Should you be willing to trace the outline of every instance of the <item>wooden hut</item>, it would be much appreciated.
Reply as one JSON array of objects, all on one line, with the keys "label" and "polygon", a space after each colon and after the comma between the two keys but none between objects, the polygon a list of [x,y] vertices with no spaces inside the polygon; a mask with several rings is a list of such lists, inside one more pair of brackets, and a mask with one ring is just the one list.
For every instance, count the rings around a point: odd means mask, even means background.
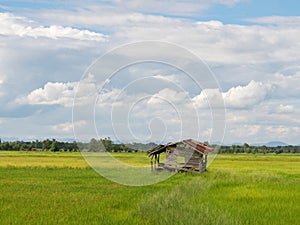
[{"label": "wooden hut", "polygon": [[[156,147],[148,152],[148,156],[150,159],[151,167],[152,171],[162,170],[164,169],[176,171],[183,171],[199,173],[206,170],[207,158],[208,153],[212,151],[213,149],[202,143],[192,139],[189,139],[178,142],[175,142],[164,145],[160,145]],[[161,158],[160,155],[161,153],[165,153],[166,155],[164,163],[159,162]]]}]

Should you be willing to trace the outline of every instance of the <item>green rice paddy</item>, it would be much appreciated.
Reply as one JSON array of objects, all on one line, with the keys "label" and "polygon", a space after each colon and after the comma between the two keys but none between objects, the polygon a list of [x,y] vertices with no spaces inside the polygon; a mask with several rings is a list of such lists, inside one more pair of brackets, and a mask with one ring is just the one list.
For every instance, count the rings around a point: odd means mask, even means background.
[{"label": "green rice paddy", "polygon": [[[218,155],[206,172],[199,175],[195,174],[179,173],[165,181],[152,185],[137,187],[126,186],[112,182],[101,176],[89,167],[80,153],[17,152],[10,152],[2,151],[0,155],[0,224],[152,224],[218,224],[222,225],[231,224],[257,224],[266,225],[299,224],[300,218],[300,155]],[[149,161],[144,153],[116,153],[112,156],[126,163],[138,166],[148,166]]]}]

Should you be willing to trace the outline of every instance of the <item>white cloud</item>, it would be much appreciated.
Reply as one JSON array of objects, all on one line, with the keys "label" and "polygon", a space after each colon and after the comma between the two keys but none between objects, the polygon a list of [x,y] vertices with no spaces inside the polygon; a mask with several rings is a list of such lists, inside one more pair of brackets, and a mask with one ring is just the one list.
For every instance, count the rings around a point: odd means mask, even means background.
[{"label": "white cloud", "polygon": [[257,135],[259,131],[261,128],[261,126],[259,125],[252,125],[250,126],[246,126],[247,130],[247,134],[250,136],[252,136]]},{"label": "white cloud", "polygon": [[224,64],[251,64],[277,62],[280,61],[285,62],[294,61],[300,58],[300,54],[297,37],[300,36],[300,30],[293,27],[288,27],[248,26],[229,24],[223,24],[219,21],[199,22],[184,20],[178,21],[178,19],[171,24],[165,23],[155,24],[157,23],[131,26],[124,26],[114,32],[113,36],[120,40],[129,41],[133,41],[147,40],[151,39],[168,41],[181,44],[190,49],[207,62],[212,62]]},{"label": "white cloud", "polygon": [[219,89],[205,89],[201,91],[201,93],[193,98],[193,103],[196,108],[202,108],[217,107],[222,107],[220,106],[224,105],[222,95]]},{"label": "white cloud", "polygon": [[223,97],[225,101],[227,107],[236,108],[244,108],[251,107],[260,103],[266,99],[271,89],[271,86],[267,84],[264,84],[260,82],[251,81],[248,85],[244,86],[240,86],[234,87],[228,90],[227,92],[223,93]]},{"label": "white cloud", "polygon": [[[294,114],[285,115],[287,112],[291,113],[295,113],[293,105],[282,105],[270,115],[268,109],[264,110],[261,106],[257,105],[265,100],[266,96],[271,98],[272,90],[268,93],[264,92],[264,86],[262,83],[251,81],[248,85],[234,87],[223,93],[216,89],[208,89],[204,90],[197,96],[191,100],[200,110],[198,111],[201,124],[200,136],[206,140],[210,135],[212,130],[208,127],[212,119],[207,117],[207,113],[200,114],[204,112],[201,107],[208,108],[207,99],[209,99],[215,104],[220,97],[225,96],[225,102],[231,102],[227,116],[228,130],[230,137],[226,139],[234,143],[237,140],[242,140],[251,143],[259,142],[259,138],[267,131],[273,139],[281,130],[285,135],[277,136],[287,142],[292,130],[280,124],[287,124],[287,121],[291,121],[290,117],[294,118]],[[178,90],[174,90],[166,88],[158,92],[151,97],[141,102],[137,100],[142,99],[145,93],[121,93],[121,90],[115,89],[103,93],[99,102],[100,109],[99,113],[103,116],[103,109],[111,113],[114,122],[118,129],[123,126],[127,125],[128,119],[132,118],[134,132],[141,131],[141,135],[147,135],[148,130],[141,130],[151,118],[158,118],[163,120],[168,130],[168,137],[174,132],[179,136],[180,122],[184,123],[186,127],[192,127],[191,120],[196,124],[197,117],[190,104],[188,93]],[[41,88],[33,91],[25,98],[27,104],[60,104],[66,107],[71,106],[66,99],[71,100],[71,96],[73,96],[75,83],[50,83]],[[94,101],[96,87],[88,85],[94,82],[93,76],[90,75],[78,96],[81,102],[87,103],[83,96],[90,96]],[[51,126],[51,131],[57,131],[70,132],[73,125],[70,123],[63,123]],[[268,122],[268,120],[278,122],[277,127],[270,126],[262,127],[262,121]],[[121,135],[123,139],[130,140],[130,136],[126,128]],[[185,128],[184,136],[194,135]],[[101,121],[101,127],[105,126],[111,121]],[[161,98],[165,99],[175,105],[175,108],[164,101]],[[75,126],[84,128],[84,123],[80,122]],[[295,120],[294,125],[300,122]],[[84,104],[78,106],[85,108]],[[250,103],[244,103],[244,101],[250,101]],[[240,110],[246,107],[248,110]],[[134,106],[133,111],[129,110]],[[88,89],[90,93],[86,95]],[[255,96],[255,94],[260,95],[260,97]],[[270,83],[265,85],[269,87]],[[255,100],[251,100],[252,96]],[[213,106],[221,106],[217,104]],[[232,112],[231,108],[235,108]],[[273,82],[279,82],[274,80]]]},{"label": "white cloud", "polygon": [[[227,91],[222,93],[217,89],[205,89],[198,95],[193,98],[194,106],[200,108],[206,108],[212,106],[222,106],[222,102],[224,99],[225,107],[227,108],[244,109],[251,108],[260,104],[266,100],[273,99],[283,99],[292,97],[297,98],[300,94],[300,74],[296,73],[295,75],[286,76],[282,74],[276,74],[274,80],[263,83],[264,82],[250,81],[247,85],[243,86],[239,85],[231,88]],[[291,112],[294,110],[293,106],[285,106],[281,105],[276,112]]]},{"label": "white cloud", "polygon": [[280,137],[282,137],[288,135],[290,131],[290,128],[285,126],[280,126],[276,127],[272,126],[268,126],[267,128],[266,126],[266,131],[270,133],[271,135],[275,135],[274,134]]},{"label": "white cloud", "polygon": [[[300,123],[299,112],[295,106],[289,105],[283,105],[284,107],[280,107],[279,102],[283,100],[275,101],[269,98],[269,100],[260,105],[254,107],[250,109],[242,110],[234,110],[228,109],[226,115],[226,130],[227,130],[225,139],[227,143],[239,142],[256,143],[265,143],[269,141],[280,140],[292,144],[298,144],[299,136],[299,132],[294,128],[299,127]],[[285,112],[279,112],[278,108],[284,108]],[[291,112],[290,111],[291,107],[285,107],[286,106],[291,106],[295,109]],[[273,107],[279,105],[279,107]]]},{"label": "white cloud", "polygon": [[81,30],[70,27],[65,27],[57,25],[52,25],[48,27],[42,26],[37,26],[33,27],[31,26],[33,22],[25,18],[19,17],[9,13],[0,13],[0,34],[10,36],[8,35],[13,35],[22,37],[26,37],[39,38],[39,37],[55,39],[60,38],[66,38],[79,40],[90,41],[97,41],[101,42],[106,41],[106,36],[100,33],[92,32],[88,30]]},{"label": "white cloud", "polygon": [[100,107],[112,107],[110,106],[117,107],[123,107],[127,104],[126,100],[127,98],[127,102],[130,97],[130,96],[126,95],[128,94],[121,91],[123,90],[114,88],[114,89],[108,91],[104,91],[99,94],[99,97],[97,103]]},{"label": "white cloud", "polygon": [[[49,24],[55,23],[64,28],[67,26],[90,27],[96,30],[103,29],[110,33],[110,41],[118,44],[122,44],[134,41],[149,40],[162,40],[177,43],[193,50],[196,54],[207,62],[211,62],[225,64],[251,64],[280,62],[297,62],[300,57],[300,52],[298,42],[300,21],[296,20],[288,26],[277,26],[255,25],[250,26],[231,24],[224,24],[220,21],[197,21],[190,19],[175,18],[158,15],[144,14],[140,12],[133,12],[129,10],[123,10],[106,7],[94,7],[82,9],[73,12],[60,10],[59,11],[46,10],[32,15]],[[234,3],[237,1],[218,1],[224,4]],[[137,3],[134,1],[137,5],[149,3],[143,2]],[[169,0],[163,4],[170,4]],[[189,4],[185,2],[182,4]]]},{"label": "white cloud", "polygon": [[[16,99],[16,103],[20,104],[41,105],[62,105],[65,107],[72,107],[74,103],[74,99],[76,95],[76,105],[85,105],[90,103],[94,100],[97,95],[97,91],[100,85],[96,84],[96,80],[95,80],[93,75],[89,74],[87,77],[79,82],[69,82],[65,83],[59,82],[48,82],[41,88],[36,89],[31,92],[26,96],[20,97]],[[80,89],[77,88],[80,83]]]},{"label": "white cloud", "polygon": [[187,95],[187,93],[183,92],[178,92],[174,90],[167,88],[166,88],[156,93],[158,94],[155,94],[149,99],[148,104],[153,104],[151,105],[166,103],[168,104],[169,102],[172,104],[184,103],[188,100]]},{"label": "white cloud", "polygon": [[178,83],[178,77],[174,75],[163,75],[157,74],[159,75],[154,75],[153,78],[158,79],[164,81],[173,82]]},{"label": "white cloud", "polygon": [[73,131],[73,127],[82,128],[83,127],[87,124],[86,121],[82,120],[78,121],[76,121],[72,123],[71,122],[67,122],[54,125],[51,126],[51,128],[53,131],[60,132],[69,133]]},{"label": "white cloud", "polygon": [[201,108],[216,107],[238,108],[241,109],[255,106],[265,100],[270,92],[271,88],[270,84],[265,84],[265,85],[260,82],[251,81],[250,83],[245,86],[240,86],[230,88],[227,92],[221,92],[217,89],[205,89],[198,95],[193,98],[194,103],[195,107]]},{"label": "white cloud", "polygon": [[242,141],[249,142],[249,140],[253,140],[253,138],[255,139],[259,133],[260,132],[262,131],[262,127],[261,125],[253,124],[245,124],[243,125],[235,126],[227,129],[228,133],[224,134],[226,135],[230,134],[231,137],[230,138],[234,137],[237,138]]},{"label": "white cloud", "polygon": [[295,107],[291,105],[286,105],[280,104],[278,108],[277,107],[277,112],[280,113],[291,113],[295,111]]},{"label": "white cloud", "polygon": [[241,113],[239,112],[235,113],[237,112],[227,111],[226,114],[226,122],[232,124],[236,124],[236,123],[240,124],[243,123],[250,122],[250,118],[245,115],[241,115]]},{"label": "white cloud", "polygon": [[43,88],[39,88],[33,91],[28,95],[26,97],[22,97],[16,100],[16,102],[20,104],[41,105],[55,105],[57,104],[67,106],[72,106],[74,97],[75,91],[74,91],[77,84],[78,83],[72,82],[74,83],[62,83],[58,82],[52,83],[53,82],[49,82],[45,84]]},{"label": "white cloud", "polygon": [[300,72],[298,72],[293,75],[285,75],[281,73],[280,73],[275,74],[275,76],[274,81],[271,81],[271,82],[276,89],[276,91],[274,91],[274,95],[278,97],[284,98],[291,97],[296,97],[296,98],[300,96]]},{"label": "white cloud", "polygon": [[[172,23],[181,21],[180,19],[170,18],[165,16],[157,15],[145,14],[137,12],[124,11],[116,10],[111,8],[103,7],[92,7],[94,8],[80,9],[74,12],[55,10],[54,11],[50,10],[39,12],[35,15],[40,19],[42,18],[48,21],[66,25],[70,25],[75,24],[81,26],[85,26],[94,27],[95,29],[104,28],[109,30],[118,29],[121,27],[128,26],[134,24],[137,26],[148,26],[152,24],[158,24],[160,23],[172,25]],[[101,11],[101,13],[98,12]]]}]

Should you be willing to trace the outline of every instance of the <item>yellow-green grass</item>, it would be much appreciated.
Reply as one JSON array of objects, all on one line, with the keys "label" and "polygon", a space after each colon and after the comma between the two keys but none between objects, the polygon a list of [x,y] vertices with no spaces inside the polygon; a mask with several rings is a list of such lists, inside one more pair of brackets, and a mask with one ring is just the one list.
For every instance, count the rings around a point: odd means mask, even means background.
[{"label": "yellow-green grass", "polygon": [[[0,167],[45,167],[68,168],[85,168],[89,167],[83,156],[80,152],[71,152],[73,153],[59,152],[55,153],[49,152],[29,152],[7,151],[0,151]],[[148,166],[150,162],[145,153],[138,152],[140,153],[108,153],[122,162],[130,165],[137,166]],[[104,153],[96,153],[100,157],[107,155]],[[93,153],[93,158],[95,155]]]},{"label": "yellow-green grass", "polygon": [[[180,173],[163,182],[154,185],[139,187],[130,187],[114,183],[102,177],[89,167],[80,153],[14,152],[0,152],[0,224],[189,224],[270,224],[274,225],[289,224],[298,224],[300,220],[300,155],[218,155],[206,172],[199,175]],[[140,166],[148,165],[149,161],[144,153],[113,153],[115,157],[127,163]]]}]

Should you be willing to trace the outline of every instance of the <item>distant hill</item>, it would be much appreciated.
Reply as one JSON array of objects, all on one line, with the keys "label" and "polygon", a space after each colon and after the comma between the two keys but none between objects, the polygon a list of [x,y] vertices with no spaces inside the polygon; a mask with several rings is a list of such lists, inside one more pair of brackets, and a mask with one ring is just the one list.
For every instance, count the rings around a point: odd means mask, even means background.
[{"label": "distant hill", "polygon": [[288,144],[283,142],[277,141],[272,141],[265,144],[265,145],[269,147],[286,146],[288,146]]}]

